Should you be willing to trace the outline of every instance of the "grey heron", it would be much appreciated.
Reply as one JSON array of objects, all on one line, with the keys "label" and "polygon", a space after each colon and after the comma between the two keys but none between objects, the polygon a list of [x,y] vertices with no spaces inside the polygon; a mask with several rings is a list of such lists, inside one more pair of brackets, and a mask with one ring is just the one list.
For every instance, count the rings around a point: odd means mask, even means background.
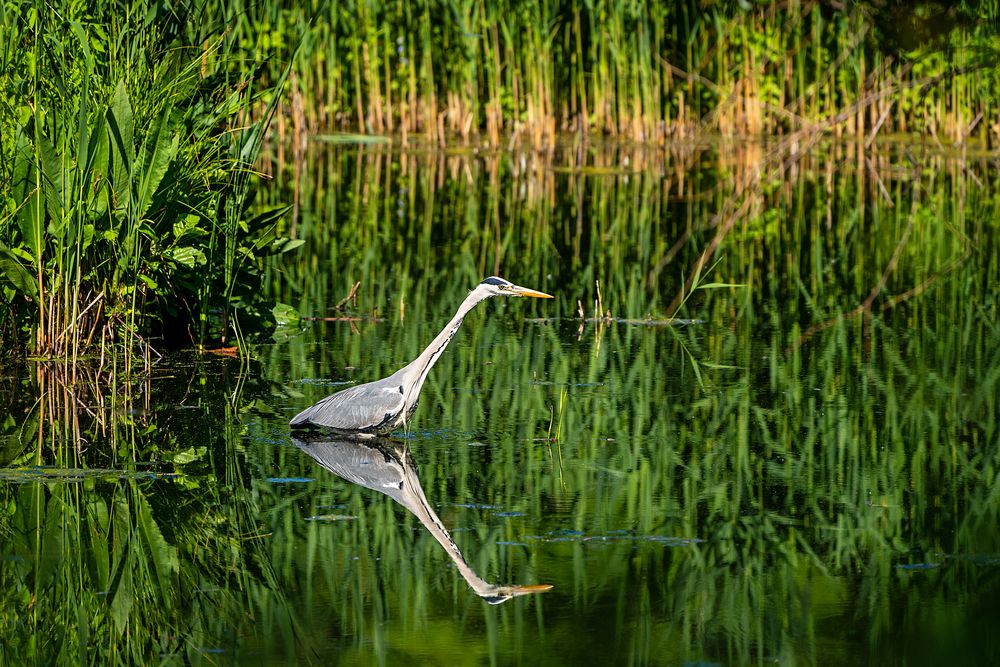
[{"label": "grey heron", "polygon": [[462,324],[466,315],[480,302],[494,296],[554,298],[548,294],[516,285],[494,276],[485,279],[471,291],[445,327],[416,359],[386,378],[348,388],[328,396],[295,416],[290,423],[291,428],[320,427],[332,432],[374,435],[386,434],[406,424],[416,407],[421,389],[429,372]]},{"label": "grey heron", "polygon": [[325,469],[348,481],[387,495],[413,513],[448,554],[460,574],[476,594],[490,604],[499,604],[516,597],[544,592],[553,589],[550,584],[522,585],[496,585],[482,579],[466,562],[459,548],[430,505],[426,498],[408,451],[385,439],[373,438],[362,441],[351,435],[325,436],[305,435],[302,440],[293,436],[292,443],[305,452]]}]

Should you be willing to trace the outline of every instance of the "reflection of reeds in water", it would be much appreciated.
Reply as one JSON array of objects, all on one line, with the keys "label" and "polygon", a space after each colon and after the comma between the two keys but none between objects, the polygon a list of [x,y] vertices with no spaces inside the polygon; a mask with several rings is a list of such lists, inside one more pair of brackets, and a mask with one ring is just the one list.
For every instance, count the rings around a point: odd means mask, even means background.
[{"label": "reflection of reeds in water", "polygon": [[[451,507],[441,523],[475,530],[473,568],[507,581],[530,580],[535,572],[558,585],[560,612],[536,605],[481,606],[490,641],[474,657],[502,663],[520,646],[537,644],[539,662],[558,662],[569,640],[583,652],[625,645],[636,663],[657,662],[667,653],[739,662],[745,656],[780,656],[806,663],[871,647],[876,662],[895,659],[876,648],[903,630],[914,636],[935,622],[967,627],[992,591],[998,505],[996,397],[1000,392],[995,286],[1000,280],[995,228],[999,174],[989,160],[876,142],[822,145],[822,152],[791,140],[781,145],[704,144],[668,151],[597,146],[517,159],[502,155],[400,153],[387,147],[317,149],[316,173],[303,177],[299,229],[310,250],[271,276],[270,292],[317,316],[339,302],[345,313],[392,312],[405,298],[405,327],[393,316],[377,324],[320,323],[314,343],[302,338],[260,350],[275,388],[294,378],[350,379],[358,367],[372,377],[414,356],[465,292],[492,269],[558,294],[556,321],[530,321],[531,303],[491,304],[491,316],[473,315],[429,382],[415,431],[440,419],[454,430],[420,440],[423,484],[437,496],[473,499],[532,517],[532,536],[515,520],[480,522]],[[212,464],[188,472],[173,495],[134,478],[87,495],[78,486],[4,485],[18,512],[0,530],[26,559],[3,567],[4,607],[19,619],[31,599],[34,637],[91,618],[87,630],[132,663],[147,661],[162,648],[135,640],[135,625],[158,628],[167,652],[180,651],[176,636],[213,639],[258,633],[272,646],[296,645],[295,618],[317,637],[338,627],[339,646],[378,657],[425,650],[427,625],[467,632],[479,622],[437,623],[464,585],[417,520],[391,503],[371,504],[369,492],[271,486],[262,481],[276,468],[289,475],[313,470],[267,438],[284,432],[286,417],[263,418],[236,400],[218,401],[197,415],[210,432]],[[129,405],[66,367],[44,370],[44,422],[75,444],[93,437],[95,405]],[[713,282],[746,284],[746,289],[684,290],[680,312],[699,321],[670,331],[616,321],[595,341],[573,341],[575,301],[589,317],[600,278],[600,312],[610,306],[620,320],[666,319],[671,302],[702,260]],[[297,514],[332,499],[359,519],[326,531]],[[142,426],[150,384],[134,391],[121,430]],[[621,610],[612,636],[580,636],[579,625],[602,628],[610,608]],[[855,627],[861,640],[823,635],[826,622]],[[649,536],[691,536],[705,541],[655,542]],[[554,453],[534,438],[555,431]],[[265,432],[247,446],[247,422]],[[319,398],[329,387],[292,385]],[[202,444],[188,434],[173,450]],[[286,401],[261,392],[278,410]]]},{"label": "reflection of reeds in water", "polygon": [[102,446],[117,450],[122,433],[121,420],[127,415],[130,420],[149,411],[149,380],[126,380],[117,374],[112,363],[102,367],[87,363],[37,362],[33,366],[37,400],[24,424],[33,424],[34,434],[21,432],[22,442],[37,441],[36,451],[40,464],[43,450],[50,448],[64,465],[78,461],[93,440],[102,441]]},{"label": "reflection of reeds in water", "polygon": [[[228,361],[210,360],[185,376],[191,366],[174,367],[166,381],[123,379],[106,366],[101,369],[87,364],[38,363],[23,384],[2,388],[11,409],[3,426],[4,471],[0,499],[7,511],[0,520],[0,548],[5,564],[0,570],[0,613],[16,631],[4,638],[3,655],[44,665],[90,658],[103,664],[190,661],[233,650],[233,628],[248,622],[244,613],[249,595],[264,602],[264,611],[250,625],[266,624],[275,636],[295,636],[295,622],[263,551],[259,513],[244,485],[240,381],[232,389],[219,380]],[[196,430],[177,416],[191,414],[192,408]],[[224,454],[224,461],[212,462],[216,449]],[[253,636],[253,628],[239,634]]]},{"label": "reflection of reeds in water", "polygon": [[[274,292],[309,309],[337,301],[357,279],[359,310],[406,295],[407,326],[362,327],[360,337],[333,325],[316,334],[323,346],[294,341],[266,367],[277,383],[292,377],[350,377],[353,366],[375,375],[412,356],[484,269],[496,266],[558,296],[554,317],[536,321],[520,306],[501,317],[470,317],[456,353],[443,360],[426,387],[416,431],[437,419],[454,427],[446,446],[423,442],[425,485],[540,517],[537,571],[573,596],[574,621],[545,618],[545,633],[573,635],[572,622],[596,619],[611,604],[627,610],[616,630],[632,639],[637,662],[656,662],[662,642],[687,656],[789,655],[813,663],[823,640],[845,651],[876,645],[901,629],[917,635],[936,613],[922,610],[900,620],[897,609],[927,610],[937,601],[969,619],[986,596],[991,574],[958,556],[997,553],[996,409],[1000,361],[994,314],[1000,262],[994,233],[1000,175],[988,159],[883,143],[789,143],[694,145],[688,153],[646,151],[645,172],[601,173],[579,165],[621,163],[629,148],[597,155],[554,152],[534,191],[555,195],[528,200],[516,179],[537,177],[504,156],[449,155],[459,166],[442,174],[440,159],[409,155],[406,180],[397,182],[402,156],[383,148],[329,154],[317,177],[345,188],[334,192],[304,180],[303,234],[318,254],[273,283]],[[697,320],[670,330],[617,322],[604,328],[600,347],[587,337],[575,342],[577,300],[589,318],[599,277],[602,299],[621,320],[666,319],[669,305],[704,257],[700,280],[746,287],[684,291],[679,315]],[[656,549],[586,539],[605,525],[637,532],[703,538],[682,548]],[[544,436],[564,390],[560,469],[549,458]],[[816,626],[828,614],[860,629],[861,640],[827,639]],[[913,586],[900,583],[899,563],[946,563]],[[413,553],[395,532],[379,537],[382,554],[393,554],[397,568]],[[399,577],[392,592],[419,606],[411,577]],[[363,204],[346,194],[363,188],[391,197]],[[519,526],[492,527],[497,540],[519,542]],[[350,582],[350,566],[323,565],[331,580]],[[339,270],[327,280],[314,280],[324,261]],[[586,533],[571,542],[558,537],[568,527]],[[489,446],[488,456],[467,445],[470,438]],[[493,160],[496,180],[482,177]],[[487,561],[502,568],[502,554]]]},{"label": "reflection of reeds in water", "polygon": [[[551,279],[553,251],[560,256],[561,290],[589,302],[595,279],[602,278],[602,291],[614,295],[614,315],[627,320],[673,318],[692,291],[692,281],[719,258],[716,282],[748,284],[746,267],[730,267],[725,249],[749,245],[768,258],[777,239],[790,247],[803,224],[797,217],[806,193],[820,201],[818,223],[834,234],[853,219],[866,226],[898,209],[915,179],[928,181],[923,188],[935,188],[933,174],[942,174],[960,190],[984,182],[983,163],[893,143],[818,142],[818,135],[792,135],[773,143],[690,143],[667,150],[591,143],[584,152],[569,144],[548,153],[483,154],[464,152],[402,151],[389,146],[311,145],[309,177],[294,183],[308,192],[294,197],[308,203],[297,232],[344,270],[344,284],[336,286],[336,296],[311,295],[303,312],[311,316],[314,305],[338,301],[361,276],[350,269],[364,264],[337,250],[347,245],[381,253],[380,262],[402,260],[425,271],[462,276],[470,283],[483,276],[516,270],[524,282],[543,285]],[[357,294],[360,303],[374,304],[406,290],[393,287],[380,296],[370,281]],[[463,253],[473,261],[463,266],[460,255],[439,253],[440,243],[465,238]],[[874,286],[890,257],[882,257],[877,265],[860,261],[861,270]],[[280,275],[294,287],[298,281],[293,259],[291,270]],[[631,270],[599,273],[593,269],[602,263]],[[405,294],[406,308],[424,308],[413,294]],[[324,288],[313,281],[301,287],[309,292]],[[327,200],[324,194],[337,183],[340,192]],[[906,289],[919,290],[923,280],[915,278]],[[386,234],[398,239],[393,245],[382,242]]]}]

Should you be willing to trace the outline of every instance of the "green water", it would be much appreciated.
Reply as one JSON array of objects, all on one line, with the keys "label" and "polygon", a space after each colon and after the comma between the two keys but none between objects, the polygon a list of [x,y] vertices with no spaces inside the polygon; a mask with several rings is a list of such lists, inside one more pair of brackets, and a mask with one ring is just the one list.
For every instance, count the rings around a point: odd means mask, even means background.
[{"label": "green water", "polygon": [[[268,269],[270,295],[308,317],[352,318],[295,323],[256,343],[253,362],[184,353],[167,354],[148,379],[115,383],[92,367],[4,366],[0,394],[11,409],[0,415],[0,662],[14,663],[175,664],[988,664],[1000,661],[1000,439],[997,428],[1000,361],[997,230],[1000,175],[993,161],[887,146],[860,157],[851,147],[825,146],[797,160],[759,146],[686,146],[660,152],[613,146],[540,154],[402,153],[381,147],[312,145],[306,169],[280,168],[265,200],[299,202],[293,225],[307,243],[294,259]],[[409,431],[352,458],[356,476],[381,461],[421,494],[446,536],[435,535],[407,503],[334,474],[291,437],[286,423],[296,412],[344,385],[383,377],[418,355],[477,281],[492,273],[557,296],[556,300],[493,299],[474,310],[429,377]],[[474,589],[478,582],[505,585],[551,584],[553,589],[489,605]],[[709,246],[716,248],[689,295],[677,296]],[[335,309],[359,281],[356,298]]]}]

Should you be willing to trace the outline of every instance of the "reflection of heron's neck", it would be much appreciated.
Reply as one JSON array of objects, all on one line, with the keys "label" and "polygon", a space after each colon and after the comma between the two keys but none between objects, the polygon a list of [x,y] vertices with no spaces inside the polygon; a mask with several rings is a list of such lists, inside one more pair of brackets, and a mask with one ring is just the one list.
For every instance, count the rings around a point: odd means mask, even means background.
[{"label": "reflection of heron's neck", "polygon": [[489,294],[484,294],[480,289],[475,289],[464,300],[453,317],[443,329],[416,359],[408,365],[406,370],[417,375],[406,397],[407,404],[414,404],[427,374],[444,351],[462,324],[465,316],[481,301],[488,298]]},{"label": "reflection of heron's neck", "polygon": [[326,469],[345,480],[387,495],[410,511],[443,547],[464,579],[477,595],[492,604],[498,604],[517,596],[541,592],[551,589],[550,585],[516,586],[500,586],[491,584],[481,578],[466,562],[461,552],[426,499],[415,468],[407,449],[392,445],[389,441],[377,440],[363,443],[357,440],[316,440],[309,442],[293,438],[293,442]]},{"label": "reflection of heron's neck", "polygon": [[489,597],[496,594],[497,587],[482,579],[466,562],[459,548],[443,525],[441,521],[429,504],[420,485],[419,480],[408,461],[404,460],[404,479],[400,493],[394,498],[415,515],[425,527],[444,548],[460,573],[474,591],[481,597]]}]

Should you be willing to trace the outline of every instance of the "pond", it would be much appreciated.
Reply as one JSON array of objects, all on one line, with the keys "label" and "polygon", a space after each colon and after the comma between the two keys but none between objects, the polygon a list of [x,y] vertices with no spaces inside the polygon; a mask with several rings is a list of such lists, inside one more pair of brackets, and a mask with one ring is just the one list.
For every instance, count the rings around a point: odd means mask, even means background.
[{"label": "pond", "polygon": [[[1000,461],[1000,317],[997,227],[1000,174],[995,160],[901,144],[789,146],[713,143],[647,148],[570,142],[553,153],[403,150],[385,145],[352,145],[333,139],[312,142],[303,165],[279,165],[261,203],[296,201],[289,224],[306,243],[295,257],[269,267],[265,283],[288,323],[253,345],[253,361],[190,353],[168,353],[147,377],[125,382],[99,364],[4,366],[0,397],[13,408],[1,418],[0,662],[335,664],[987,664],[1000,658]],[[290,417],[336,389],[386,376],[415,358],[479,281],[491,274],[555,295],[554,300],[492,299],[474,309],[430,375],[408,428],[378,442],[292,438]]]}]

